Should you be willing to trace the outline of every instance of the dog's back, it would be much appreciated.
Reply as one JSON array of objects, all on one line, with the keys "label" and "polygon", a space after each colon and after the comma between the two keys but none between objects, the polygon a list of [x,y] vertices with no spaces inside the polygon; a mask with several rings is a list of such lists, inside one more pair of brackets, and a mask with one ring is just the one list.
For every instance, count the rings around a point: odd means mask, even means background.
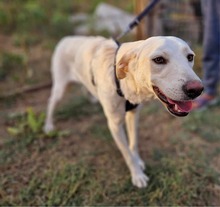
[{"label": "dog's back", "polygon": [[[55,49],[52,60],[52,69],[53,83],[59,83],[74,82],[83,84],[88,90],[91,94],[97,98],[97,89],[94,85],[94,83],[97,79],[104,82],[104,85],[108,84],[113,85],[113,78],[108,75],[109,71],[112,72],[110,65],[113,66],[114,61],[114,57],[117,46],[113,40],[98,36],[97,37],[75,36],[69,36],[64,38],[60,41]],[[105,80],[101,78],[105,76]],[[107,80],[108,78],[112,80]],[[100,78],[98,77],[103,76]],[[98,82],[95,83],[98,84]],[[94,76],[94,81],[93,80]]]}]

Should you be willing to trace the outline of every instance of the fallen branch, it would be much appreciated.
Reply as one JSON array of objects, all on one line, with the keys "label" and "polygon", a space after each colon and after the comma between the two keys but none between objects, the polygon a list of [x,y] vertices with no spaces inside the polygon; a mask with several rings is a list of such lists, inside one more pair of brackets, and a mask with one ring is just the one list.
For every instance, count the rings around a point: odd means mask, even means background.
[{"label": "fallen branch", "polygon": [[47,88],[51,87],[52,83],[51,81],[46,83],[45,83],[32,86],[26,86],[19,88],[15,90],[2,95],[0,95],[0,99],[3,99],[18,95],[25,93],[33,92]]}]

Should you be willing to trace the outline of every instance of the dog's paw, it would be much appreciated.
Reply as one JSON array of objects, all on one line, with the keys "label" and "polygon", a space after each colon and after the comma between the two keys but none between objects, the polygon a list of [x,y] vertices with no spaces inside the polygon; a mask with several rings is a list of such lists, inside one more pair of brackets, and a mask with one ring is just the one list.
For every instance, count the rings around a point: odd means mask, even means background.
[{"label": "dog's paw", "polygon": [[149,178],[142,172],[138,172],[140,173],[134,173],[136,174],[132,175],[132,181],[133,185],[139,188],[142,188],[147,187],[147,183],[149,180]]},{"label": "dog's paw", "polygon": [[47,134],[53,131],[54,129],[54,125],[52,124],[45,124],[43,128],[43,131]]}]

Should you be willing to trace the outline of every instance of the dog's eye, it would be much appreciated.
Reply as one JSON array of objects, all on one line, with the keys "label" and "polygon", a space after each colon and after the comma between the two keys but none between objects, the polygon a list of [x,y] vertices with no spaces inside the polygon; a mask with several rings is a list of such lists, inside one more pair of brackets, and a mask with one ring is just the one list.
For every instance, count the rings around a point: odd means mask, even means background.
[{"label": "dog's eye", "polygon": [[157,57],[152,60],[157,64],[166,64],[167,62],[167,60],[161,56]]},{"label": "dog's eye", "polygon": [[188,54],[187,57],[188,61],[191,62],[193,61],[194,57],[194,55],[192,54]]}]

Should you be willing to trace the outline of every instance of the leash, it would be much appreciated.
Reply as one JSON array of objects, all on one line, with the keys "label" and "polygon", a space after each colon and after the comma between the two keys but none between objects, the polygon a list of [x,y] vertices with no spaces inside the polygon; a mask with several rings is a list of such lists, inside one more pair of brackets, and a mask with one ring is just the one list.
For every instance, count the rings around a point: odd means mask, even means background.
[{"label": "leash", "polygon": [[138,26],[142,19],[147,15],[148,15],[148,14],[160,0],[152,0],[146,8],[131,22],[125,30],[124,32],[123,32],[114,39],[116,41],[117,41],[127,34],[129,32],[135,27]]},{"label": "leash", "polygon": [[[115,38],[112,38],[118,46],[115,53],[114,62],[114,75],[116,87],[116,91],[119,96],[124,97],[124,95],[122,91],[120,86],[120,82],[118,78],[117,79],[116,70],[116,59],[118,51],[119,50],[121,45],[119,41],[119,39],[120,39],[129,32],[140,23],[140,22],[153,8],[160,0],[152,0],[148,6],[130,23],[125,31],[123,32]],[[126,112],[134,109],[139,105],[137,104],[133,104],[126,100],[125,105],[125,110]]]},{"label": "leash", "polygon": [[117,48],[115,52],[114,61],[114,76],[116,87],[116,91],[119,96],[124,97],[124,95],[122,91],[120,86],[120,82],[118,78],[117,79],[116,70],[116,59],[118,51],[121,45],[118,41],[114,40],[118,47]]}]

